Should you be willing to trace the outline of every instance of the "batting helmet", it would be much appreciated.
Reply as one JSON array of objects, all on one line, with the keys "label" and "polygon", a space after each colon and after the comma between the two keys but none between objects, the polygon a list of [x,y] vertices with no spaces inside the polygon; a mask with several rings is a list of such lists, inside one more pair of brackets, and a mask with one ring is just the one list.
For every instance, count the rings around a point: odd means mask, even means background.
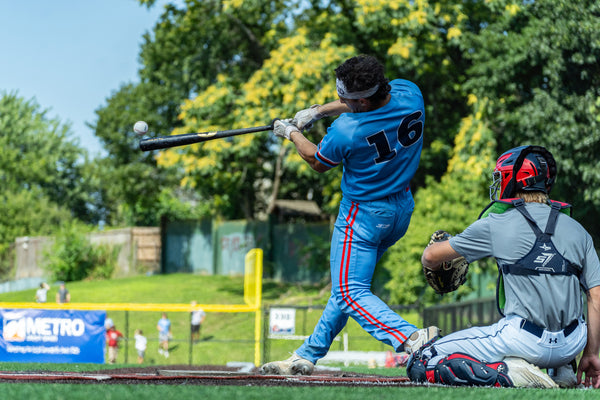
[{"label": "batting helmet", "polygon": [[548,150],[540,146],[520,146],[507,151],[498,158],[496,166],[493,173],[493,181],[490,187],[490,200],[513,198],[517,190],[530,191],[539,191],[549,194],[555,181],[557,171],[555,159]]}]

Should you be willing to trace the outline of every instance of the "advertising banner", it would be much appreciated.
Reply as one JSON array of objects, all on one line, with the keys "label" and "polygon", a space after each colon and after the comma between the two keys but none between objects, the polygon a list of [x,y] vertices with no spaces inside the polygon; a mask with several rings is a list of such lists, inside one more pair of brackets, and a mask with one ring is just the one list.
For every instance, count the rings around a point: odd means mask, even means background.
[{"label": "advertising banner", "polygon": [[272,335],[293,335],[295,332],[295,316],[296,310],[293,308],[271,308],[269,316],[269,333]]},{"label": "advertising banner", "polygon": [[64,363],[104,363],[105,335],[104,321],[106,316],[106,311],[56,310],[22,309],[0,309],[0,314],[2,331],[0,337],[0,361],[9,362],[41,362]]}]

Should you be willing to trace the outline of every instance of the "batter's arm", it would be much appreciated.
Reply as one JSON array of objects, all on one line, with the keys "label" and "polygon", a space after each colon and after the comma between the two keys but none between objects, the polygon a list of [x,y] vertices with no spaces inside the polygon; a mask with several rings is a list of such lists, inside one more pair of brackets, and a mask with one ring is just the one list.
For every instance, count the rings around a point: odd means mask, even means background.
[{"label": "batter's arm", "polygon": [[433,243],[424,249],[421,261],[424,267],[436,271],[443,262],[450,261],[458,257],[462,256],[452,248],[448,240],[442,241]]},{"label": "batter's arm", "polygon": [[320,162],[315,156],[317,150],[317,146],[309,140],[299,131],[293,131],[290,135],[290,139],[294,144],[300,156],[309,164],[311,168],[320,173],[325,172],[332,168]]},{"label": "batter's arm", "polygon": [[[588,312],[587,324],[588,326],[587,343],[582,353],[578,368],[577,376],[578,384],[583,382],[586,387],[591,386],[595,388],[600,388],[600,359],[599,355],[600,349],[600,285],[590,289],[587,296]],[[585,380],[581,379],[585,373]]]},{"label": "batter's arm", "polygon": [[317,107],[318,113],[324,117],[328,117],[337,116],[341,115],[342,113],[351,112],[351,109],[344,103],[342,103],[339,99],[334,101],[333,101]]}]

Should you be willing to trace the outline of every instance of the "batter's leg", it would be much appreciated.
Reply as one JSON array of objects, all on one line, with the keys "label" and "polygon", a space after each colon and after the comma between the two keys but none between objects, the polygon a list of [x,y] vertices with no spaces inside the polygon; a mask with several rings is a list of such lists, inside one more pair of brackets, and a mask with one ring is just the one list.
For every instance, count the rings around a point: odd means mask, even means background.
[{"label": "batter's leg", "polygon": [[335,338],[341,331],[347,323],[348,315],[342,312],[337,305],[333,297],[330,297],[321,317],[318,322],[313,332],[297,350],[296,354],[303,358],[315,363],[326,355]]}]

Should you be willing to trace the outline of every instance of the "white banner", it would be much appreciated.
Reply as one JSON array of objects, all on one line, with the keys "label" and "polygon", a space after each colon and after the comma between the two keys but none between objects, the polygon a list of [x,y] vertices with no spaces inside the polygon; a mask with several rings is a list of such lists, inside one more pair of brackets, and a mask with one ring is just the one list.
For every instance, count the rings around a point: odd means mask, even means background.
[{"label": "white banner", "polygon": [[270,334],[277,335],[293,335],[295,332],[295,318],[296,310],[293,308],[270,308],[269,323],[269,330]]}]

